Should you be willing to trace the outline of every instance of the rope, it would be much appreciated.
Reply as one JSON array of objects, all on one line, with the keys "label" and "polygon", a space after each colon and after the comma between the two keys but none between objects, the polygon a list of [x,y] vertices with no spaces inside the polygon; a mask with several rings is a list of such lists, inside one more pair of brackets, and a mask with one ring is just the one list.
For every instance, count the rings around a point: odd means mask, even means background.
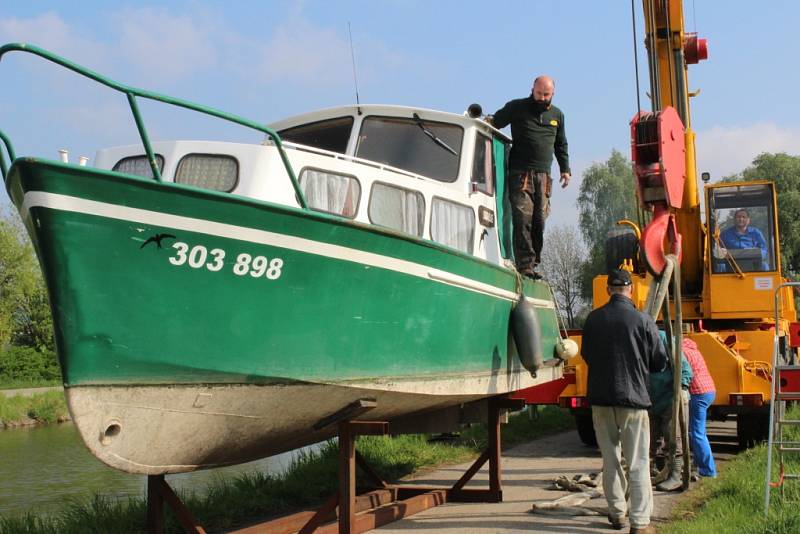
[{"label": "rope", "polygon": [[637,105],[637,113],[641,111],[640,96],[640,87],[639,74],[637,41],[636,22],[635,17],[634,0],[631,0],[632,27],[633,29],[633,46],[635,66],[636,97]]}]

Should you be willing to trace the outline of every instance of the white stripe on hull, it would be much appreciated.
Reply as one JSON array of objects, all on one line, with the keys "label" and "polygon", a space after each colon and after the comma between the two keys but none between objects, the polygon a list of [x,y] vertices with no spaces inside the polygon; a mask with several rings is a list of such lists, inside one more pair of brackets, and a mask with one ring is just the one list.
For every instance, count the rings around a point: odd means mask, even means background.
[{"label": "white stripe on hull", "polygon": [[[420,412],[437,411],[513,389],[530,386],[559,378],[562,367],[540,369],[535,381],[525,372],[403,383],[315,384],[242,385],[82,386],[66,388],[66,394],[73,420],[88,448],[104,463],[126,472],[146,474],[176,473],[239,463],[280,453],[332,437],[335,433],[335,425],[315,432],[312,427],[319,420],[362,398],[375,398],[378,406],[358,419],[390,421]],[[426,415],[413,418],[418,423],[425,423]],[[509,379],[520,382],[512,387]]]},{"label": "white stripe on hull", "polygon": [[[152,225],[272,246],[393,271],[458,287],[467,290],[511,301],[518,300],[518,293],[409,261],[328,243],[246,227],[101,202],[60,194],[37,191],[26,192],[20,211],[23,218],[27,220],[31,208],[40,207],[80,213],[142,224]],[[534,306],[552,309],[555,305],[549,300],[526,297]]]}]

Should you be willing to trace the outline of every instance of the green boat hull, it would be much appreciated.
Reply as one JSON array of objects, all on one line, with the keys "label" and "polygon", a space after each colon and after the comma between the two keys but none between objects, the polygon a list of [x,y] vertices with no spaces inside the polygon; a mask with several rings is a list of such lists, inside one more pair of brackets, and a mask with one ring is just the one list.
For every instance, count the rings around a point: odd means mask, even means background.
[{"label": "green boat hull", "polygon": [[[399,421],[415,414],[445,413],[449,408],[557,378],[558,368],[547,364],[534,378],[521,364],[509,335],[509,317],[521,284],[514,272],[448,248],[388,230],[314,212],[104,171],[32,159],[18,159],[9,171],[7,187],[33,239],[48,286],[63,377],[73,418],[89,448],[108,464],[128,472],[165,473],[235,463],[272,454],[329,437],[331,429],[312,431],[313,423],[364,396],[379,400],[370,417]],[[551,359],[560,336],[548,286],[525,280],[524,291],[536,307],[544,355]],[[206,446],[197,445],[198,433],[207,435]]]}]

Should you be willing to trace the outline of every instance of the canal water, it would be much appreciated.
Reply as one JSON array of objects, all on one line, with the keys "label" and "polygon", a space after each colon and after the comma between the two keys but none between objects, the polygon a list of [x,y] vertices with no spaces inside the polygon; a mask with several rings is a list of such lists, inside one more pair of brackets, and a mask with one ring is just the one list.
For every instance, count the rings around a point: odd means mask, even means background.
[{"label": "canal water", "polygon": [[[0,431],[0,514],[13,514],[31,511],[38,513],[56,512],[68,499],[87,499],[96,493],[114,497],[145,496],[146,476],[127,474],[108,467],[95,458],[83,444],[74,426],[67,423],[63,424]],[[235,466],[166,476],[167,480],[175,490],[188,489],[200,492],[216,479],[231,479],[244,472],[260,471],[275,474],[285,471],[300,452],[318,449],[318,444],[306,448]]]}]

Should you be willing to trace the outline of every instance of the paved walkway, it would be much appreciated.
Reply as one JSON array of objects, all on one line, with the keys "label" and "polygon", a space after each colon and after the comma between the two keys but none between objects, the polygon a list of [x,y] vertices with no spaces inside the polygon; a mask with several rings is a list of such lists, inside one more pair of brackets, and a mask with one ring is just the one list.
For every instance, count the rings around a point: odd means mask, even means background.
[{"label": "paved walkway", "polygon": [[[600,471],[602,461],[598,450],[584,446],[580,443],[576,432],[572,431],[545,438],[510,449],[503,454],[503,485],[504,499],[503,503],[485,504],[452,503],[433,508],[378,529],[382,533],[403,533],[410,531],[462,534],[482,534],[519,532],[580,534],[584,533],[613,532],[604,516],[582,516],[572,517],[536,515],[529,513],[533,502],[552,501],[568,493],[546,489],[552,479],[562,474],[570,476],[575,474]],[[735,420],[724,423],[710,423],[710,432],[715,442],[715,456],[722,461],[735,455]],[[409,483],[452,485],[470,465],[465,464],[445,468],[424,475]],[[663,524],[667,519],[680,493],[654,492],[654,525]],[[488,472],[485,466],[469,485],[475,487],[488,487]],[[601,497],[586,504],[593,506],[605,506],[605,499]]]}]

